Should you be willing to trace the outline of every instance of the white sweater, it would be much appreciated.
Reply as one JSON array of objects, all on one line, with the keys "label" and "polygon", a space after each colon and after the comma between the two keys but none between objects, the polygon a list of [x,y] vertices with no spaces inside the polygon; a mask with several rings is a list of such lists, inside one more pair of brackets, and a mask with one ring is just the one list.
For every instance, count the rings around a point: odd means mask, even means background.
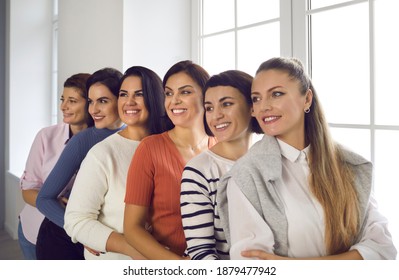
[{"label": "white sweater", "polygon": [[78,173],[66,208],[64,229],[71,237],[73,242],[79,242],[95,250],[107,253],[96,256],[85,250],[85,259],[131,259],[127,255],[110,252],[106,252],[106,244],[110,234],[114,231],[123,234],[124,201],[127,172],[133,155],[137,147],[140,142],[125,138],[115,133],[93,147],[88,153],[82,164]]}]

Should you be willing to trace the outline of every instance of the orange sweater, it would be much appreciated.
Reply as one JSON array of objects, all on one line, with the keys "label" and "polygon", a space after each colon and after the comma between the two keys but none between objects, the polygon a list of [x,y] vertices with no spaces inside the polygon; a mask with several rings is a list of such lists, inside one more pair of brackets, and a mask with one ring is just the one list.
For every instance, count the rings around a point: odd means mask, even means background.
[{"label": "orange sweater", "polygon": [[[157,241],[167,247],[173,252],[181,256],[184,252],[186,248],[186,243],[182,224],[180,208],[180,187],[182,174],[185,164],[173,141],[172,141],[167,132],[161,134],[148,136],[142,140],[135,153],[129,168],[127,179],[125,203],[149,207],[149,211],[150,221],[153,229],[152,234]],[[214,141],[209,141],[212,147]]]}]

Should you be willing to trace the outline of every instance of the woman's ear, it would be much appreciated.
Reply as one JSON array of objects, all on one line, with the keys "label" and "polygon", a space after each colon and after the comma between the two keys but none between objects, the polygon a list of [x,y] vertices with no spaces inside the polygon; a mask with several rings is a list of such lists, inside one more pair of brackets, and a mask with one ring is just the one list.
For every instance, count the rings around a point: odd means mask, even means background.
[{"label": "woman's ear", "polygon": [[313,93],[311,89],[308,89],[305,95],[305,108],[307,108],[311,107],[313,98]]}]

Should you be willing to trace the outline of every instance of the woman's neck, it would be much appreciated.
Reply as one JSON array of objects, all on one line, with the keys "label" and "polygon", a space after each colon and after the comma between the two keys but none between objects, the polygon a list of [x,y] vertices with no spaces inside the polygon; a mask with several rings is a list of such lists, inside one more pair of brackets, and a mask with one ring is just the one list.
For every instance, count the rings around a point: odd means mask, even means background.
[{"label": "woman's neck", "polygon": [[149,132],[147,128],[145,127],[127,126],[127,127],[119,132],[119,136],[120,135],[125,138],[132,140],[140,141],[145,137],[149,135]]},{"label": "woman's neck", "polygon": [[120,120],[116,121],[116,122],[111,125],[113,126],[107,127],[107,129],[111,130],[115,130],[119,128],[121,128],[124,123]]},{"label": "woman's neck", "polygon": [[88,127],[87,124],[83,123],[85,124],[71,125],[69,125],[70,129],[70,130],[72,133],[72,135],[75,135],[81,131],[87,128]]},{"label": "woman's neck", "polygon": [[193,152],[202,151],[203,149],[208,147],[208,137],[204,130],[199,129],[195,129],[176,127],[168,132],[170,137],[177,147],[183,149],[189,149],[193,151]]},{"label": "woman's neck", "polygon": [[247,152],[250,147],[252,143],[252,135],[253,134],[249,133],[244,136],[238,139],[233,140],[231,141],[227,141],[219,142],[212,147],[211,150],[214,153],[224,158],[235,161],[241,157]]}]

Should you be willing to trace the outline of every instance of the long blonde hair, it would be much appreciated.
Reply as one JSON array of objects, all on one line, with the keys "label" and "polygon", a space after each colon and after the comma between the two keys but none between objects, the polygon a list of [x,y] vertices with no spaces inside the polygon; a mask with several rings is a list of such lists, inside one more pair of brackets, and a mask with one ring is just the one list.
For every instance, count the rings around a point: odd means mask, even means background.
[{"label": "long blonde hair", "polygon": [[269,60],[261,64],[256,73],[273,69],[285,72],[291,77],[299,81],[301,94],[305,95],[309,88],[313,93],[313,98],[309,113],[305,114],[305,142],[310,144],[309,164],[310,170],[309,183],[311,191],[318,200],[324,209],[325,227],[325,244],[329,254],[335,254],[345,252],[351,247],[359,231],[359,205],[357,192],[355,187],[354,176],[350,166],[344,160],[340,148],[331,138],[326,120],[315,90],[300,61],[294,58],[285,58],[277,57]]}]

